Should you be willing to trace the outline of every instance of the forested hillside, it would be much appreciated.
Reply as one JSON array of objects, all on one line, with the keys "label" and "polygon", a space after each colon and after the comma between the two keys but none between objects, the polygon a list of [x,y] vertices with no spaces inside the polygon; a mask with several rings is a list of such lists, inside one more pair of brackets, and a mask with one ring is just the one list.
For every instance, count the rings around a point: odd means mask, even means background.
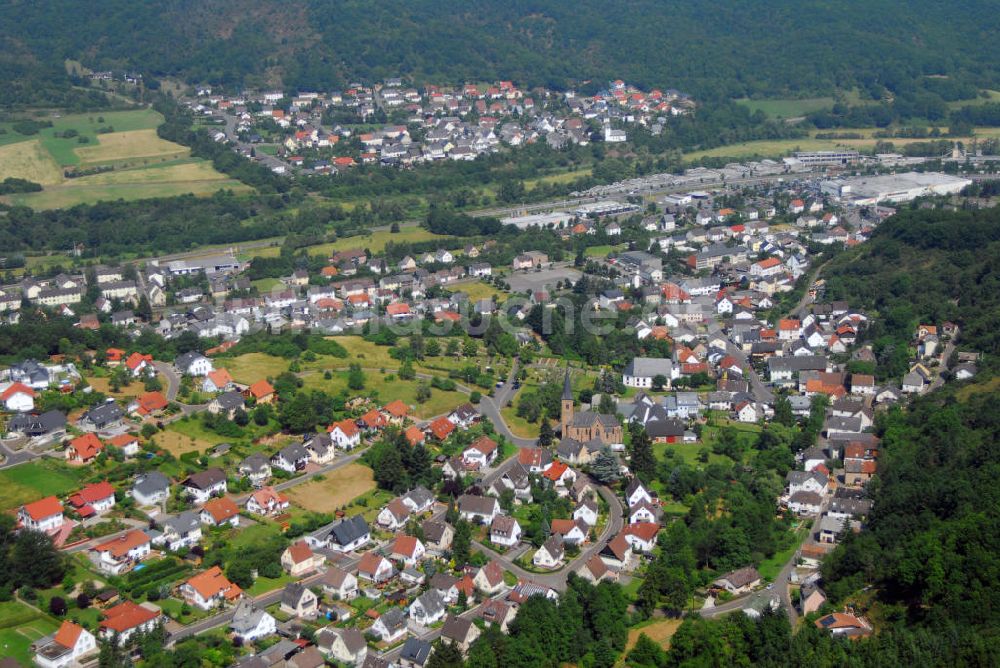
[{"label": "forested hillside", "polygon": [[[748,0],[741,2],[639,0],[611,6],[601,0],[339,0],[258,0],[140,0],[54,0],[45,3],[7,2],[0,7],[0,49],[23,66],[60,66],[64,58],[79,59],[92,68],[133,68],[154,76],[173,75],[209,82],[282,84],[300,88],[329,88],[349,79],[409,75],[420,81],[457,82],[469,80],[513,79],[525,85],[544,84],[559,88],[620,77],[644,86],[672,86],[702,97],[783,96],[858,87],[871,97],[923,87],[926,75],[949,75],[948,79],[934,78],[925,86],[948,100],[958,88],[966,92],[1000,81],[1000,44],[995,38],[1000,18],[989,0],[950,3],[916,0],[902,4],[889,0]],[[13,75],[12,60],[0,60],[1,75]]]},{"label": "forested hillside", "polygon": [[960,348],[979,351],[994,356],[1000,351],[1000,210],[994,208],[969,211],[903,210],[877,229],[870,242],[838,257],[822,272],[827,281],[827,299],[844,299],[875,314],[875,323],[869,331],[879,363],[879,376],[899,378],[907,369],[907,345],[913,338],[918,321],[940,324],[947,320],[958,323],[962,331]]}]

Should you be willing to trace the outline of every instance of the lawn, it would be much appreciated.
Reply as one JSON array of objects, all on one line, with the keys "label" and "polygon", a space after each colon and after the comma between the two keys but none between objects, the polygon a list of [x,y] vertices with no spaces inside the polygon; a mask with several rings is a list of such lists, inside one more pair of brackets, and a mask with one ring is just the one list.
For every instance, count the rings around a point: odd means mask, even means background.
[{"label": "lawn", "polygon": [[[447,412],[468,401],[468,396],[458,391],[447,391],[431,387],[431,398],[421,404],[416,401],[417,388],[422,383],[430,383],[423,379],[401,380],[391,372],[384,374],[378,371],[365,370],[365,389],[358,392],[349,391],[349,395],[362,395],[371,397],[381,404],[386,404],[398,399],[410,406],[416,418],[427,418]],[[324,378],[324,373],[317,371],[303,373],[303,386],[307,389],[321,390],[334,396],[347,389],[347,371],[335,370],[330,379]]]},{"label": "lawn", "polygon": [[262,279],[258,279],[251,282],[253,286],[257,288],[258,292],[262,294],[271,292],[275,288],[281,289],[284,284],[279,278],[263,278]]},{"label": "lawn", "polygon": [[270,578],[259,576],[247,591],[250,596],[255,598],[260,595],[282,588],[288,583],[296,580],[290,575],[284,572],[279,578]]},{"label": "lawn", "polygon": [[274,377],[287,370],[289,362],[282,358],[269,355],[265,353],[248,353],[237,357],[229,358],[221,358],[218,365],[227,369],[235,381],[240,383],[249,384],[268,377]]},{"label": "lawn", "polygon": [[227,181],[226,175],[216,171],[209,162],[188,159],[168,163],[154,164],[142,169],[124,169],[73,179],[68,185],[87,187],[103,185],[111,185],[124,183],[137,184],[178,182]]},{"label": "lawn", "polygon": [[60,183],[63,178],[61,168],[42,145],[38,138],[30,141],[15,143],[0,147],[0,180],[12,177],[23,178],[44,185]]},{"label": "lawn", "polygon": [[324,513],[331,513],[347,505],[354,499],[375,488],[372,470],[363,464],[354,463],[326,474],[320,479],[315,479],[288,490],[286,494],[292,502],[307,510]]},{"label": "lawn", "polygon": [[621,250],[627,247],[627,244],[612,245],[606,244],[607,245],[602,245],[587,247],[584,252],[584,255],[589,258],[606,258],[611,252]]},{"label": "lawn", "polygon": [[682,619],[658,619],[646,622],[629,630],[626,648],[626,652],[630,650],[636,643],[640,635],[644,634],[665,649],[669,647],[669,641],[682,623]]},{"label": "lawn", "polygon": [[59,627],[59,623],[51,617],[35,611],[24,604],[16,601],[0,602],[0,655],[14,658],[23,665],[31,665],[32,653],[30,647],[32,643],[53,632]]},{"label": "lawn", "polygon": [[764,579],[770,582],[774,581],[780,571],[809,535],[811,524],[807,521],[797,530],[789,536],[790,539],[788,544],[785,548],[778,551],[771,557],[762,561],[758,568],[758,571]]},{"label": "lawn", "polygon": [[530,190],[539,184],[543,183],[548,184],[554,183],[559,184],[569,183],[592,175],[592,170],[589,168],[577,170],[561,172],[525,181],[526,190]]},{"label": "lawn", "polygon": [[215,445],[232,439],[221,436],[205,429],[198,420],[179,420],[169,424],[163,432],[157,434],[154,438],[157,445],[177,457],[188,452],[204,452]]},{"label": "lawn", "polygon": [[[701,441],[697,443],[654,443],[653,447],[654,453],[659,461],[663,459],[667,452],[671,452],[678,456],[687,464],[693,467],[699,468],[704,466],[698,459],[699,452],[704,448],[712,448]],[[727,457],[710,452],[708,463],[722,463],[730,461]]]},{"label": "lawn", "polygon": [[467,294],[470,300],[474,302],[486,298],[493,297],[495,302],[503,301],[501,300],[506,293],[487,283],[480,281],[465,283],[453,285],[448,288],[453,292],[463,292]]},{"label": "lawn", "polygon": [[13,509],[23,504],[31,502],[50,495],[63,495],[80,488],[83,471],[49,460],[40,460],[21,464],[11,468],[0,470],[0,510]]}]

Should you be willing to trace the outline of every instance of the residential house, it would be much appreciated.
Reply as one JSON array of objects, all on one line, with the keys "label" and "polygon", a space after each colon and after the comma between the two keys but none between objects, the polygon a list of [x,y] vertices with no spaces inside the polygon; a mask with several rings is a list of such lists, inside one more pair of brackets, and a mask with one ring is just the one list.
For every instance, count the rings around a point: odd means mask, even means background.
[{"label": "residential house", "polygon": [[407,567],[415,567],[423,557],[426,551],[424,544],[417,537],[406,535],[397,535],[393,543],[390,554],[390,559],[398,562]]},{"label": "residential house", "polygon": [[573,519],[583,521],[587,526],[591,527],[597,524],[599,513],[598,505],[591,498],[586,498],[579,502],[573,513]]},{"label": "residential house", "polygon": [[272,466],[293,474],[303,470],[310,461],[310,454],[303,443],[291,443],[280,450],[271,457],[270,462]]},{"label": "residential house", "polygon": [[214,370],[214,366],[211,360],[200,353],[193,351],[182,354],[177,357],[174,362],[175,368],[184,375],[199,377],[203,377],[207,376]]},{"label": "residential house", "polygon": [[299,618],[314,619],[318,613],[318,599],[315,593],[310,589],[300,582],[291,582],[284,587],[280,601],[280,610],[285,613]]},{"label": "residential house", "polygon": [[501,513],[498,500],[492,497],[473,496],[466,493],[459,497],[458,504],[459,511],[462,518],[475,524],[491,524],[494,518]]},{"label": "residential house", "polygon": [[444,618],[446,611],[446,605],[440,594],[435,589],[429,589],[414,600],[409,607],[409,617],[421,626],[428,626]]},{"label": "residential house", "polygon": [[84,658],[98,652],[98,646],[95,636],[81,626],[69,620],[64,620],[56,632],[32,643],[35,664],[43,668],[64,668],[83,665],[90,662]]},{"label": "residential house", "polygon": [[81,517],[88,518],[105,513],[115,507],[115,489],[110,483],[105,481],[95,484],[88,484],[78,492],[71,495],[68,499],[69,503]]},{"label": "residential house", "polygon": [[271,487],[264,487],[253,492],[248,498],[245,506],[248,512],[258,515],[265,516],[276,516],[281,514],[289,508],[290,504],[288,498]]},{"label": "residential house", "polygon": [[459,648],[463,655],[467,652],[472,643],[477,639],[480,634],[479,628],[469,619],[449,614],[441,630],[441,638],[450,642]]},{"label": "residential house", "polygon": [[218,467],[213,467],[191,475],[181,483],[185,493],[197,503],[203,504],[211,497],[225,494],[228,490],[226,473]]},{"label": "residential house", "polygon": [[393,531],[397,530],[405,525],[411,513],[411,509],[406,504],[401,497],[396,497],[385,506],[379,513],[376,518],[376,523],[380,526]]},{"label": "residential house", "polygon": [[142,506],[153,506],[165,502],[169,496],[170,482],[163,474],[157,471],[152,471],[138,476],[132,486],[131,494],[137,505]]},{"label": "residential house", "polygon": [[466,464],[474,464],[482,467],[486,467],[492,465],[499,453],[498,444],[492,439],[484,435],[478,438],[467,448],[462,452],[462,458]]},{"label": "residential house", "polygon": [[504,587],[503,569],[497,561],[492,560],[478,570],[473,578],[473,583],[476,589],[490,595],[498,593]]},{"label": "residential house", "polygon": [[660,528],[660,524],[653,522],[637,522],[625,526],[622,533],[634,552],[648,554],[652,552],[656,544],[656,537]]},{"label": "residential house", "polygon": [[140,605],[130,601],[125,601],[104,611],[104,620],[100,622],[98,635],[103,639],[110,640],[117,637],[119,645],[123,646],[130,642],[135,634],[152,632],[161,622],[162,617],[161,612],[150,603]]},{"label": "residential house", "polygon": [[337,446],[344,450],[351,450],[359,445],[361,441],[361,431],[355,422],[349,419],[345,419],[334,423],[327,429],[330,437]]},{"label": "residential house", "polygon": [[755,567],[747,566],[728,573],[716,580],[713,584],[717,587],[724,589],[731,594],[736,595],[746,593],[758,587],[761,583],[761,577]]},{"label": "residential house", "polygon": [[492,543],[506,547],[512,547],[516,545],[520,542],[522,530],[519,523],[514,517],[503,515],[498,515],[494,517],[490,526],[490,540]]},{"label": "residential house", "polygon": [[287,547],[280,556],[281,567],[290,575],[297,578],[315,571],[325,563],[325,557],[321,554],[313,552],[308,543],[303,540],[298,540]]},{"label": "residential house", "polygon": [[200,513],[200,518],[202,523],[217,527],[225,525],[234,526],[239,526],[239,507],[230,499],[226,497],[219,497],[210,499],[206,501]]},{"label": "residential house", "polygon": [[558,535],[566,545],[580,545],[588,540],[589,528],[583,520],[565,519],[553,519],[551,522],[551,530],[553,535]]},{"label": "residential house", "polygon": [[117,576],[130,571],[137,564],[149,556],[151,551],[151,539],[144,531],[135,529],[92,547],[88,552],[88,556],[94,565],[103,573]]},{"label": "residential house", "polygon": [[235,601],[243,596],[242,590],[236,585],[229,581],[218,566],[214,566],[190,578],[179,587],[180,594],[188,603],[202,610],[210,610],[221,605]]},{"label": "residential house", "polygon": [[357,667],[367,663],[366,658],[368,654],[368,645],[363,633],[359,629],[326,627],[316,634],[316,644],[321,652],[338,663]]},{"label": "residential house", "polygon": [[229,623],[229,627],[233,634],[244,642],[253,642],[277,633],[277,624],[275,618],[264,610],[258,609],[250,599],[242,599],[236,606],[233,617]]},{"label": "residential house", "polygon": [[427,550],[440,553],[446,551],[450,548],[454,535],[454,531],[452,527],[445,522],[437,520],[426,520],[421,525]]},{"label": "residential house", "polygon": [[331,549],[340,552],[347,552],[354,551],[367,544],[371,540],[369,527],[363,516],[359,514],[334,523],[325,536],[325,541]]},{"label": "residential house", "polygon": [[249,456],[240,463],[238,469],[239,474],[247,478],[255,488],[259,488],[266,484],[272,475],[271,467],[267,458],[258,452]]},{"label": "residential house", "polygon": [[193,511],[184,511],[176,516],[163,521],[161,533],[153,534],[153,544],[164,545],[169,551],[177,551],[189,549],[198,543],[202,537],[201,523],[199,515]]},{"label": "residential house", "polygon": [[384,642],[388,644],[393,644],[404,637],[407,632],[407,618],[404,612],[399,608],[393,607],[381,615],[370,628],[370,632],[378,637]]},{"label": "residential house", "polygon": [[345,601],[350,600],[356,597],[358,593],[358,580],[353,574],[336,566],[330,566],[323,575],[320,582],[324,593],[337,599]]},{"label": "residential house", "polygon": [[429,641],[413,637],[406,640],[400,652],[399,659],[399,665],[403,668],[422,668],[427,662],[433,649],[433,645]]},{"label": "residential house", "polygon": [[95,461],[97,457],[104,449],[104,443],[93,433],[87,433],[83,435],[75,438],[70,441],[65,452],[66,459],[69,464],[76,465],[87,465]]},{"label": "residential house", "polygon": [[377,583],[383,582],[389,579],[394,575],[395,571],[390,561],[381,555],[374,552],[366,552],[362,557],[358,566],[358,578]]},{"label": "residential house", "polygon": [[21,506],[18,512],[18,525],[23,528],[51,534],[59,530],[64,523],[63,507],[61,502],[54,496],[50,496]]},{"label": "residential house", "polygon": [[565,548],[562,539],[558,535],[552,534],[535,553],[532,559],[533,565],[540,568],[556,568],[562,565],[565,554]]}]

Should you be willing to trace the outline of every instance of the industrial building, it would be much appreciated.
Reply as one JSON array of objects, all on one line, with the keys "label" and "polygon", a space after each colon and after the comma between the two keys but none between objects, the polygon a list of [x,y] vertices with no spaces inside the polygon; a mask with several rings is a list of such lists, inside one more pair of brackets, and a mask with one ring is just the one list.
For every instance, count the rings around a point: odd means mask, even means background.
[{"label": "industrial building", "polygon": [[956,194],[973,182],[969,179],[937,172],[920,173],[908,172],[903,174],[855,177],[824,181],[821,185],[823,193],[840,199],[844,204],[856,206],[868,206],[883,202],[906,202],[922,196]]},{"label": "industrial building", "polygon": [[520,216],[514,216],[501,219],[501,223],[505,225],[512,225],[519,229],[526,229],[532,227],[546,228],[551,226],[557,228],[565,226],[573,219],[574,215],[571,213],[563,211],[555,211],[553,212],[543,213]]}]

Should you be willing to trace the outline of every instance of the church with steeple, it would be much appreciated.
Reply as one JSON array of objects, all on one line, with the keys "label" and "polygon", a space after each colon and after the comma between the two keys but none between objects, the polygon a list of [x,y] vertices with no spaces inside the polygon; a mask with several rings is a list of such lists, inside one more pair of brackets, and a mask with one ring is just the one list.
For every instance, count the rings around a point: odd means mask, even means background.
[{"label": "church with steeple", "polygon": [[603,414],[588,410],[576,412],[575,407],[569,372],[568,368],[564,378],[564,385],[561,401],[561,436],[562,440],[571,439],[587,444],[613,445],[623,443],[623,434],[622,427],[616,416]]}]

